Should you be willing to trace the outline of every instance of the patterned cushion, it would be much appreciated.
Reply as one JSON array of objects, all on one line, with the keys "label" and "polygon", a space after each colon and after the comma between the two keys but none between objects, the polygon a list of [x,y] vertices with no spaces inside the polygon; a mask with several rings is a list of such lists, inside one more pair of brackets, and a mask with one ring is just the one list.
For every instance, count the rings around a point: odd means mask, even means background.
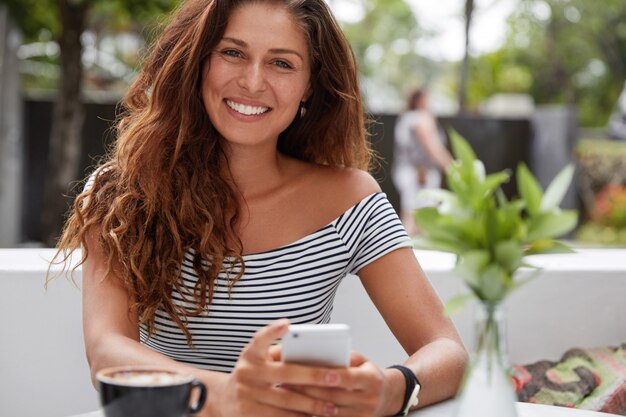
[{"label": "patterned cushion", "polygon": [[598,411],[626,416],[626,342],[619,347],[605,347],[585,349],[576,348],[567,351],[558,362],[554,362],[546,360],[527,365],[515,365],[513,378],[519,401],[562,406]]}]

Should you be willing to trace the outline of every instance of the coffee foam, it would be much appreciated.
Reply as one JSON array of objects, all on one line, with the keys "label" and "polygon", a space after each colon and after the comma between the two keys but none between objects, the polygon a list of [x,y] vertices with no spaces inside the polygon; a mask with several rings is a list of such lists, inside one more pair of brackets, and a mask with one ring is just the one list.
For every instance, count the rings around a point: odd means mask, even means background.
[{"label": "coffee foam", "polygon": [[119,385],[130,386],[145,386],[152,387],[178,385],[189,382],[193,378],[190,376],[167,371],[155,370],[134,370],[120,370],[103,374],[98,378],[103,382]]}]

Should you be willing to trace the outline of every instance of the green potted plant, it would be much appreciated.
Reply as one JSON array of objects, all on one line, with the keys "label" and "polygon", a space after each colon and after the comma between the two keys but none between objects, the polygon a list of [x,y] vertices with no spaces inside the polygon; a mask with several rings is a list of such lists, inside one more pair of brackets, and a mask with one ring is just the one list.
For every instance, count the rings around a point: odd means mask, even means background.
[{"label": "green potted plant", "polygon": [[525,260],[526,256],[539,254],[571,252],[570,247],[557,238],[569,232],[576,226],[578,215],[575,210],[561,210],[559,206],[571,182],[574,169],[570,164],[558,174],[544,191],[524,163],[517,166],[516,175],[520,197],[508,200],[499,187],[512,176],[508,170],[486,175],[484,166],[467,142],[456,132],[452,130],[450,139],[455,160],[445,173],[449,190],[434,190],[424,191],[438,205],[415,210],[415,220],[422,233],[415,241],[415,246],[455,253],[457,261],[453,272],[462,279],[470,292],[456,297],[447,302],[448,313],[458,309],[471,299],[479,300],[477,323],[477,346],[470,362],[460,394],[457,416],[475,415],[504,417],[516,415],[514,404],[515,395],[510,378],[510,367],[502,346],[502,305],[507,296],[529,278],[528,273],[523,280],[518,273],[521,268],[535,268]]}]

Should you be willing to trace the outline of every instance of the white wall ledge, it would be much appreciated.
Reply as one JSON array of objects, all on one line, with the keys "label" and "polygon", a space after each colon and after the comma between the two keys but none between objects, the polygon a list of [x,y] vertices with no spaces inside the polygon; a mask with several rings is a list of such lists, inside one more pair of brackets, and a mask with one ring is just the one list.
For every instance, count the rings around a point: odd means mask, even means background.
[{"label": "white wall ledge", "polygon": [[[612,276],[621,273],[626,273],[626,248],[578,248],[574,254],[563,254],[539,255],[528,257],[529,263],[553,272],[585,273],[592,272],[609,272]],[[5,272],[30,274],[31,272],[48,271],[49,262],[54,256],[57,250],[49,248],[18,248],[14,249],[0,249],[0,279]],[[451,254],[437,251],[415,250],[416,255],[423,269],[427,273],[449,272],[453,268],[455,257]],[[80,259],[80,250],[72,256],[75,261]],[[60,271],[60,266],[53,266],[52,271]]]}]

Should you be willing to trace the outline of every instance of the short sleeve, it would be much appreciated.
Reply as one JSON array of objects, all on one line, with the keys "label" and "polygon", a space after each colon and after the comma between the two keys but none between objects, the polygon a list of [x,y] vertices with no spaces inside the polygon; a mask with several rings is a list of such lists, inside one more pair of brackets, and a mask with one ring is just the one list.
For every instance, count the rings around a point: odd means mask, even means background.
[{"label": "short sleeve", "polygon": [[[96,177],[110,170],[107,166],[106,168],[100,167],[95,169],[88,178],[83,188],[82,193],[87,192],[92,189],[96,179]],[[86,208],[90,200],[90,196],[87,196],[84,200],[81,207]]]},{"label": "short sleeve", "polygon": [[83,188],[83,192],[89,191],[93,186],[95,182],[97,176],[101,175],[111,170],[111,167],[101,166],[94,170],[88,178]]},{"label": "short sleeve", "polygon": [[88,191],[92,188],[95,181],[96,176],[98,171],[96,170],[90,175],[85,184],[83,188],[83,192],[87,192]]},{"label": "short sleeve", "polygon": [[351,257],[347,272],[357,274],[360,269],[394,250],[405,247],[412,247],[412,243],[403,226],[397,214],[384,193],[379,192],[367,197],[339,218],[336,225],[337,230],[348,249]]}]

